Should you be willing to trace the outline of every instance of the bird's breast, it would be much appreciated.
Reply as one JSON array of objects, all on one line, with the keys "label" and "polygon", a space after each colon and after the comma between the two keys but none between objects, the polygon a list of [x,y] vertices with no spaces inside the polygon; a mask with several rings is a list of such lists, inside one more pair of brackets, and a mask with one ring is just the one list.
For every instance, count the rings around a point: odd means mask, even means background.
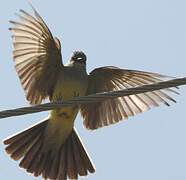
[{"label": "bird's breast", "polygon": [[[70,71],[63,71],[58,78],[55,88],[54,88],[52,97],[50,99],[52,102],[69,99],[79,96],[84,96],[86,92],[88,84],[88,81],[87,74],[82,72],[74,71],[68,70]],[[48,133],[48,138],[51,139],[55,139],[52,137],[58,137],[56,140],[59,142],[63,142],[68,136],[72,129],[74,125],[74,121],[76,117],[79,110],[79,106],[77,105],[71,105],[73,106],[69,106],[60,108],[53,110],[50,111],[50,115],[49,118],[50,120],[47,129]]]},{"label": "bird's breast", "polygon": [[85,95],[88,84],[88,78],[86,72],[78,70],[72,68],[68,68],[61,72],[57,81],[56,85],[54,89],[53,95],[51,100],[53,101],[69,99],[77,96],[81,96]]}]

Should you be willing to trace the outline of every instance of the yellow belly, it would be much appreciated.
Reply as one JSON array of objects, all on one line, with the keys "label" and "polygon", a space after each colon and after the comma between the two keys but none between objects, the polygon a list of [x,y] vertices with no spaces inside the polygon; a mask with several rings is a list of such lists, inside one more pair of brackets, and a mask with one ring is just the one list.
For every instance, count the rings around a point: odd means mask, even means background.
[{"label": "yellow belly", "polygon": [[[74,121],[76,117],[79,110],[79,106],[77,105],[72,105],[74,106],[69,106],[53,110],[50,111],[49,119],[50,119],[49,123],[46,130],[46,139],[50,145],[60,146],[64,142],[71,132],[74,125]],[[85,91],[86,89],[81,86],[78,82],[72,83],[69,81],[65,81],[67,82],[58,82],[56,86],[51,99],[52,102],[57,101],[69,99],[73,98],[73,97],[85,95]]]}]

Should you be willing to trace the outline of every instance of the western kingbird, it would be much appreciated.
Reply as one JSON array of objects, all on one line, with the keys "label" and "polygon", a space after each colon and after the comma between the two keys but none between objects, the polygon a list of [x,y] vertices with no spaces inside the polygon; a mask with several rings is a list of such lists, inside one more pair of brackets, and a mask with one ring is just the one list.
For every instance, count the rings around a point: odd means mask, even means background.
[{"label": "western kingbird", "polygon": [[[31,105],[39,104],[48,97],[51,102],[69,99],[78,96],[83,96],[96,93],[124,89],[162,81],[161,78],[169,77],[154,73],[122,69],[112,66],[100,67],[87,74],[86,69],[86,55],[80,51],[75,51],[67,64],[63,66],[60,41],[53,37],[48,27],[34,8],[35,17],[22,10],[20,10],[24,16],[17,14],[23,23],[9,21],[17,27],[9,29],[15,34],[12,36],[14,49],[13,54],[13,58],[15,62],[15,69],[19,77],[20,81],[25,93],[26,98]],[[44,179],[53,179],[60,180],[69,178],[72,179],[78,179],[78,175],[82,176],[86,176],[88,172],[94,173],[95,169],[87,152],[74,127],[74,121],[79,110],[84,120],[84,126],[88,129],[92,130],[115,123],[150,109],[150,106],[158,106],[158,103],[163,103],[168,106],[170,105],[163,99],[165,98],[174,102],[176,101],[162,91],[158,90],[135,95],[131,95],[127,97],[121,97],[94,103],[79,105],[75,105],[51,110],[48,118],[25,130],[4,140],[4,144],[7,145],[6,150],[13,160],[17,160],[21,159],[20,166],[36,176],[42,175]],[[171,89],[164,89],[167,91],[178,93]]]}]

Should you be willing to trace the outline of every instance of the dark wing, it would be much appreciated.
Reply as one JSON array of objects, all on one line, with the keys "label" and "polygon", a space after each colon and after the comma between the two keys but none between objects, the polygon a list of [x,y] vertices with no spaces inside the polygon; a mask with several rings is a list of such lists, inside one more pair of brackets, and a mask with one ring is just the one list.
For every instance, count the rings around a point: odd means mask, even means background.
[{"label": "dark wing", "polygon": [[21,82],[23,88],[25,92],[26,98],[30,104],[38,104],[42,102],[46,98],[51,95],[53,89],[56,82],[57,77],[60,70],[63,67],[61,55],[61,50],[60,43],[58,39],[53,37],[49,29],[35,9],[33,8],[36,18],[33,17],[21,9],[20,12],[24,14],[24,17],[18,14],[18,16],[23,22],[23,24],[18,22],[10,21],[17,28],[8,28],[15,34],[12,36],[14,49],[13,52],[13,58],[15,62],[15,68]]},{"label": "dark wing", "polygon": [[[159,103],[163,103],[168,106],[170,105],[162,98],[165,98],[171,101],[176,102],[176,101],[162,91],[158,90],[156,91],[150,92],[134,95],[112,99],[94,103],[86,104],[81,105],[80,113],[84,120],[84,126],[88,129],[95,129],[115,123],[128,118],[129,116],[133,116],[142,112],[150,109],[150,106],[159,106],[158,102]],[[139,71],[131,70],[125,70],[114,67],[108,66],[110,67],[104,67],[98,68],[92,71],[89,75],[89,82],[88,86],[87,95],[97,93],[125,89],[140,86],[142,85],[156,83],[162,81],[158,78],[164,78],[169,76],[160,75],[160,74]],[[178,94],[177,92],[171,89],[165,89],[166,91],[170,91]]]}]

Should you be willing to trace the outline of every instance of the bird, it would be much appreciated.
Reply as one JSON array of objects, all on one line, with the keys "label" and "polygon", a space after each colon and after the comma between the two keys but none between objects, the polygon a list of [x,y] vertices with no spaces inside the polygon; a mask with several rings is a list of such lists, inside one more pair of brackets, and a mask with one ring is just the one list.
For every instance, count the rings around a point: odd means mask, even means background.
[{"label": "bird", "polygon": [[[19,166],[35,176],[42,176],[43,179],[52,179],[56,180],[71,179],[77,179],[81,176],[86,176],[90,173],[95,173],[95,167],[74,125],[76,117],[79,111],[83,121],[84,127],[89,130],[94,130],[111,125],[148,110],[153,106],[156,107],[161,103],[169,106],[168,100],[176,102],[173,98],[169,96],[166,92],[179,93],[173,89],[167,88],[163,90],[158,90],[122,97],[84,104],[74,105],[50,110],[48,117],[36,124],[4,140],[5,150],[14,161],[20,160]],[[106,66],[97,68],[88,73],[86,70],[87,57],[83,51],[74,51],[67,64],[63,65],[63,60],[61,52],[61,44],[58,38],[53,36],[49,28],[34,7],[32,7],[34,16],[21,9],[20,14],[16,14],[22,22],[9,21],[14,27],[8,29],[14,33],[11,37],[13,41],[13,58],[16,71],[25,94],[26,99],[30,105],[34,105],[42,103],[46,98],[53,102],[69,99],[75,97],[130,88],[153,83],[161,82],[163,78],[170,78],[170,76],[163,75],[156,73],[135,70],[123,69],[113,66]]]}]

